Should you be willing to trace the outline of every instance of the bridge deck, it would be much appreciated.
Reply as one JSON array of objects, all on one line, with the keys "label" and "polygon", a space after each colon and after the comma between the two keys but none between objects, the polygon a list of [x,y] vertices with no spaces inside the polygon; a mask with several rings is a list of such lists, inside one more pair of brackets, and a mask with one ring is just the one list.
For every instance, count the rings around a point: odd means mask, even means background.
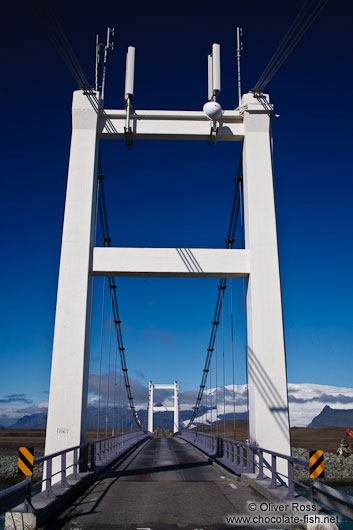
[{"label": "bridge deck", "polygon": [[83,494],[77,500],[66,512],[43,528],[52,530],[61,529],[104,530],[128,530],[140,528],[155,530],[165,530],[178,528],[211,530],[229,529],[233,526],[226,524],[225,517],[234,514],[247,514],[247,504],[250,500],[260,502],[265,500],[248,487],[237,481],[235,477],[183,440],[162,437],[150,439],[138,448],[122,463],[110,469]]}]

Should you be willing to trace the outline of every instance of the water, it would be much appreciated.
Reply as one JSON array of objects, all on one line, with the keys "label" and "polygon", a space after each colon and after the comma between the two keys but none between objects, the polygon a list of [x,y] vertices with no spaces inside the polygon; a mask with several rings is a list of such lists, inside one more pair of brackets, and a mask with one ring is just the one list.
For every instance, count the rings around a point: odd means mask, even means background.
[{"label": "water", "polygon": [[[347,518],[340,514],[336,514],[338,515],[338,526],[340,530],[352,530],[353,526],[353,524],[352,520]],[[353,486],[342,486],[334,488],[341,492],[347,495],[349,495],[353,497]],[[310,494],[308,489],[300,488],[296,488],[296,492],[306,498],[310,498]]]}]

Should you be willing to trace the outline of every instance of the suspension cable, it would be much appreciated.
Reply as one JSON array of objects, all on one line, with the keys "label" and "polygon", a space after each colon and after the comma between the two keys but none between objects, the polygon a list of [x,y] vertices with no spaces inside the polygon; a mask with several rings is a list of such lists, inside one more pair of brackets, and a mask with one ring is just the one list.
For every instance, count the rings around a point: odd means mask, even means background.
[{"label": "suspension cable", "polygon": [[106,415],[105,436],[106,438],[108,435],[108,423],[109,417],[108,419],[109,409],[110,387],[110,371],[111,353],[111,349],[112,327],[112,303],[110,306],[109,331],[109,338],[108,359],[108,373],[107,390],[107,394]]},{"label": "suspension cable", "polygon": [[116,397],[117,377],[117,355],[118,349],[117,342],[115,346],[114,363],[114,382],[113,401],[113,410],[112,429],[112,433],[110,434],[114,435],[115,433],[115,419],[116,401]]},{"label": "suspension cable", "polygon": [[223,429],[224,433],[223,435],[225,438],[226,424],[226,406],[225,385],[225,352],[224,321],[224,289],[222,292],[222,351],[223,373]]},{"label": "suspension cable", "polygon": [[328,2],[328,0],[307,0],[304,4],[287,32],[255,85],[253,90],[257,92],[262,92],[267,85],[291,53],[300,42],[311,26],[318,17]]},{"label": "suspension cable", "polygon": [[[193,412],[186,429],[190,428],[195,419],[201,404],[202,397],[206,381],[208,375],[215,344],[222,306],[222,292],[226,287],[226,278],[222,278],[219,283],[218,288],[218,292],[209,342],[200,386]],[[232,204],[230,219],[226,242],[226,248],[232,249],[235,239],[235,235],[240,208],[241,201],[242,163],[242,152],[241,150],[237,176],[235,179],[235,191]],[[217,413],[218,411],[217,395],[216,399]]]},{"label": "suspension cable", "polygon": [[101,386],[102,368],[103,346],[103,340],[104,318],[104,309],[105,295],[104,297],[105,291],[105,276],[103,280],[102,295],[102,306],[101,323],[100,346],[100,362],[99,379],[99,383],[98,396],[99,394],[98,403],[97,429],[96,437],[97,441],[99,437],[100,419],[101,399]]},{"label": "suspension cable", "polygon": [[232,383],[233,405],[233,438],[235,441],[236,427],[236,417],[235,394],[235,377],[234,342],[234,334],[233,311],[233,298],[232,279],[230,279],[230,301],[231,323],[231,344],[232,366]]},{"label": "suspension cable", "polygon": [[216,388],[216,434],[218,437],[219,432],[218,409],[218,337],[216,337],[215,346],[215,368]]},{"label": "suspension cable", "polygon": [[210,382],[209,381],[210,391],[210,414],[211,426],[211,430],[210,432],[212,435],[213,431],[213,402],[212,383],[212,362],[210,362],[209,374],[209,378]]},{"label": "suspension cable", "polygon": [[[108,277],[108,284],[112,294],[111,297],[113,317],[119,351],[122,370],[129,406],[131,410],[133,418],[138,427],[142,428],[134,403],[129,379],[122,334],[121,321],[119,314],[116,285],[114,277]],[[104,177],[102,173],[101,163],[99,160],[99,173],[98,178],[100,182],[99,209],[99,214],[102,233],[102,238],[105,246],[110,247],[111,245],[111,239],[109,233],[109,231],[104,185]]]},{"label": "suspension cable", "polygon": [[77,83],[80,89],[92,90],[92,86],[88,81],[78,60],[62,27],[54,13],[53,9],[48,0],[28,0],[29,5],[37,15],[41,24],[52,43],[70,71]]},{"label": "suspension cable", "polygon": [[[248,353],[247,330],[247,323],[246,300],[245,277],[243,279],[243,315],[244,337],[244,345],[245,363],[246,385],[247,407],[247,413],[249,410],[249,401],[248,378]],[[240,201],[241,201],[240,211],[241,225],[242,248],[246,247],[245,246],[244,231],[243,224],[244,226],[244,204],[242,199],[243,195],[241,191]],[[243,183],[241,183],[241,187],[243,187]]]}]

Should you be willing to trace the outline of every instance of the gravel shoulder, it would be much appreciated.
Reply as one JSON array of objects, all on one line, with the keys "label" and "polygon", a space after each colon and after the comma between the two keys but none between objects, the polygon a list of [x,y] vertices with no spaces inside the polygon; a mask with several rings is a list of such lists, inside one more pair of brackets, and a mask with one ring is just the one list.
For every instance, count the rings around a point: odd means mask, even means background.
[{"label": "gravel shoulder", "polygon": [[[339,456],[334,453],[328,452],[324,452],[325,472],[325,478],[320,479],[320,482],[325,484],[334,486],[353,485],[353,455],[347,457]],[[301,466],[295,465],[294,468],[295,479],[305,484],[309,484],[309,473],[308,469]],[[302,459],[309,460],[309,450],[302,448],[293,448],[292,450],[293,456]]]}]

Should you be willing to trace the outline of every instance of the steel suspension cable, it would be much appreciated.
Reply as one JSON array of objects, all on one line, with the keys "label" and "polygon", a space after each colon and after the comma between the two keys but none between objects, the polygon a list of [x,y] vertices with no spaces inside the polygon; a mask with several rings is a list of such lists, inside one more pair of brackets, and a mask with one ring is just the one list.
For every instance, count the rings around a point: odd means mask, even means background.
[{"label": "steel suspension cable", "polygon": [[216,387],[216,434],[218,437],[219,432],[218,409],[218,341],[216,336],[215,349],[215,367]]},{"label": "steel suspension cable", "polygon": [[282,65],[300,41],[317,18],[329,0],[325,0],[322,4],[316,7],[313,16],[305,25],[300,32],[296,37],[293,42],[273,68],[266,78],[262,84],[261,90],[264,89],[277,72]]},{"label": "steel suspension cable", "polygon": [[112,435],[116,434],[115,433],[115,419],[116,413],[115,415],[116,407],[116,397],[117,377],[117,355],[118,349],[117,342],[115,346],[114,363],[114,383],[113,402],[113,410],[112,429]]},{"label": "steel suspension cable", "polygon": [[261,93],[291,53],[299,43],[318,17],[328,2],[328,0],[319,0],[316,4],[316,0],[307,0],[304,4],[287,32],[255,85],[253,90]]},{"label": "steel suspension cable", "polygon": [[236,429],[236,416],[235,393],[235,377],[234,342],[234,333],[233,310],[233,298],[232,279],[230,279],[230,303],[231,325],[231,344],[232,366],[232,383],[233,405],[233,438],[235,441]]},{"label": "steel suspension cable", "polygon": [[[247,413],[249,410],[249,401],[248,380],[248,354],[247,331],[247,323],[246,300],[246,293],[245,284],[246,286],[245,278],[243,278],[243,316],[244,338],[244,343],[245,363],[246,385],[247,407]],[[241,202],[240,213],[241,225],[242,243],[242,247],[245,248],[244,231],[244,204],[242,199],[243,195],[242,192],[240,198]],[[243,183],[241,183],[241,187],[243,187]]]},{"label": "steel suspension cable", "polygon": [[108,419],[109,409],[110,387],[110,371],[111,349],[112,327],[112,303],[110,306],[109,333],[109,338],[108,359],[108,372],[107,391],[107,395],[106,414],[105,435],[106,438],[108,435],[108,423],[109,417]]},{"label": "steel suspension cable", "polygon": [[88,81],[78,60],[62,27],[54,13],[49,1],[37,0],[28,0],[28,2],[33,11],[37,14],[40,22],[52,43],[70,71],[77,83],[80,89],[92,90],[91,84]]},{"label": "steel suspension cable", "polygon": [[272,56],[266,67],[260,77],[256,85],[261,85],[262,82],[268,74],[271,68],[285,47],[290,41],[295,31],[301,23],[307,13],[310,6],[314,0],[306,0],[296,17],[283,38],[280,44]]},{"label": "steel suspension cable", "polygon": [[122,426],[122,410],[121,406],[122,394],[122,383],[121,378],[122,374],[121,369],[121,363],[119,363],[119,385],[118,404],[118,433],[120,433]]},{"label": "steel suspension cable", "polygon": [[[108,284],[112,293],[111,297],[113,317],[119,351],[122,370],[127,397],[129,406],[131,410],[133,418],[137,426],[141,428],[142,426],[135,407],[130,384],[123,341],[121,323],[119,312],[115,281],[114,277],[108,277]],[[99,214],[102,233],[102,238],[105,246],[110,247],[111,245],[111,239],[109,234],[109,230],[104,185],[104,177],[102,173],[101,163],[99,161],[99,173],[98,178],[100,182],[99,209]]]},{"label": "steel suspension cable", "polygon": [[[209,342],[200,386],[193,412],[188,424],[185,428],[190,428],[195,419],[200,406],[205,385],[209,370],[215,343],[222,305],[222,296],[221,292],[226,288],[226,279],[222,278],[218,286],[218,292]],[[242,153],[241,151],[238,169],[238,175],[235,179],[235,191],[232,204],[230,220],[226,241],[226,248],[233,248],[237,223],[239,215],[241,201],[240,192],[241,194],[242,170]],[[218,408],[217,398],[216,396],[216,405]]]},{"label": "steel suspension cable", "polygon": [[212,378],[212,362],[210,362],[209,375],[210,384],[209,382],[210,388],[210,410],[211,428],[211,432],[213,432],[213,405]]},{"label": "steel suspension cable", "polygon": [[224,326],[224,289],[222,292],[222,350],[223,372],[223,424],[224,436],[225,438],[226,424],[226,406],[225,385],[225,347]]},{"label": "steel suspension cable", "polygon": [[100,346],[100,358],[99,381],[99,386],[98,393],[99,397],[98,404],[97,429],[96,439],[98,440],[99,436],[100,421],[101,395],[101,386],[102,368],[103,346],[103,338],[104,322],[104,318],[105,286],[105,276],[103,280],[102,295],[102,306],[101,323]]}]

